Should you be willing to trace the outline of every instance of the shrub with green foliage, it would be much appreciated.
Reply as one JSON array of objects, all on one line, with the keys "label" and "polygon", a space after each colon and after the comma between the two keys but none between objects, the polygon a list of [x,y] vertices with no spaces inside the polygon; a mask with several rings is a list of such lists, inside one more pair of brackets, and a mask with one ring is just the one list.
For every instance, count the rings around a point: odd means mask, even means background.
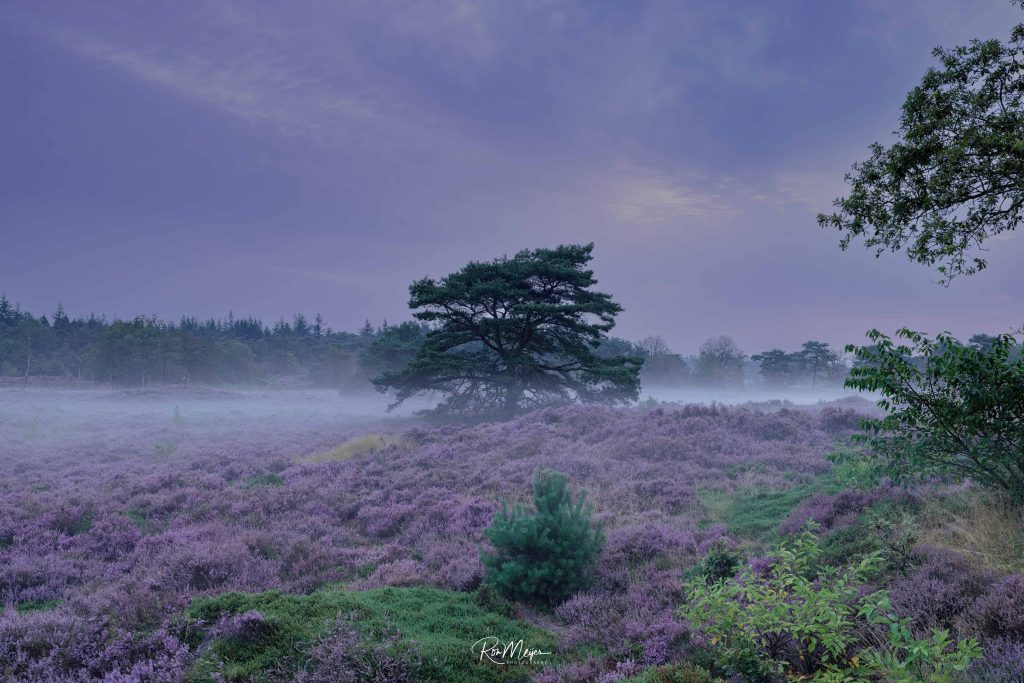
[{"label": "shrub with green foliage", "polygon": [[560,473],[547,471],[538,474],[533,481],[534,512],[519,506],[510,509],[505,503],[496,513],[491,526],[483,532],[496,552],[481,552],[481,559],[487,570],[485,582],[509,599],[550,606],[566,599],[590,584],[594,567],[602,549],[605,539],[601,526],[591,521],[592,511],[585,501],[585,493],[581,493],[575,500],[566,486],[566,477]]},{"label": "shrub with green foliage", "polygon": [[876,455],[885,473],[897,480],[932,477],[939,475],[973,479],[979,483],[1006,492],[1018,503],[1024,502],[1024,357],[1019,354],[1013,335],[994,336],[985,345],[964,345],[944,333],[931,340],[922,334],[903,328],[896,333],[911,343],[897,345],[890,338],[874,329],[868,335],[873,344],[865,347],[847,346],[860,360],[845,385],[854,389],[880,392],[883,397],[877,404],[887,412],[886,417],[866,420],[868,434],[863,437]]},{"label": "shrub with green foliage", "polygon": [[975,640],[952,642],[947,631],[934,631],[929,639],[918,640],[909,630],[907,620],[896,617],[885,590],[865,594],[866,579],[884,562],[878,554],[870,554],[851,567],[839,568],[824,566],[819,562],[822,551],[815,534],[809,529],[774,551],[776,559],[768,568],[745,567],[736,577],[709,583],[704,576],[689,583],[688,601],[679,611],[699,636],[715,649],[717,663],[725,675],[739,675],[748,681],[771,681],[783,676],[790,680],[811,680],[835,683],[880,680],[907,682],[950,681],[955,672],[963,672],[981,653]]},{"label": "shrub with green foliage", "polygon": [[719,538],[708,550],[702,561],[696,565],[685,575],[689,579],[702,577],[708,584],[732,577],[745,560],[744,556],[740,551],[729,548],[723,540]]}]

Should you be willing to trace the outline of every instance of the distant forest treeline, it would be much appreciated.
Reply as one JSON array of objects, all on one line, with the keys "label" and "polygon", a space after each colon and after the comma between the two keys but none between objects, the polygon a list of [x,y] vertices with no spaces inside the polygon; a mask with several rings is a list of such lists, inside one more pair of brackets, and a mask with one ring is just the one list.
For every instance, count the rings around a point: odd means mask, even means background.
[{"label": "distant forest treeline", "polygon": [[[300,314],[269,326],[254,317],[199,320],[188,316],[175,323],[145,316],[111,321],[93,315],[71,319],[59,305],[52,316],[34,316],[0,295],[0,377],[56,377],[129,386],[176,383],[259,385],[294,385],[368,389],[370,378],[389,370],[401,369],[414,357],[429,327],[413,321],[375,327],[367,321],[359,331],[335,331],[324,325],[319,314],[311,320]],[[747,357],[731,338],[722,336],[708,339],[693,356],[675,354],[658,336],[636,342],[610,337],[596,352],[601,355],[634,355],[644,359],[641,378],[645,386],[756,386],[789,387],[838,385],[848,376],[848,362],[825,342],[807,341],[800,350],[790,352],[774,349]],[[971,343],[984,344],[989,336],[976,334]]]}]

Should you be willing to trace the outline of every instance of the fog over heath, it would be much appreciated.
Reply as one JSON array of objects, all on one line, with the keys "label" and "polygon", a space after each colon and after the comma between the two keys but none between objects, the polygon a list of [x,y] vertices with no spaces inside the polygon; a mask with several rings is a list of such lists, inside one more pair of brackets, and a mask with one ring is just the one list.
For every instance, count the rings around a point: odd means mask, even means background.
[{"label": "fog over heath", "polygon": [[903,97],[933,62],[929,49],[990,36],[1005,39],[1019,12],[1004,0],[973,2],[749,3],[373,3],[178,3],[139,10],[135,3],[67,4],[8,1],[0,10],[0,73],[5,95],[0,120],[0,234],[4,250],[0,290],[35,314],[52,311],[59,300],[73,317],[93,311],[111,316],[252,315],[270,322],[299,308],[338,329],[407,318],[408,282],[452,272],[468,261],[557,243],[594,241],[598,285],[626,308],[614,333],[631,339],[659,333],[672,348],[687,354],[713,334],[731,334],[748,353],[818,338],[836,344],[861,340],[865,330],[903,325],[961,335],[1002,331],[1020,322],[1022,236],[992,241],[988,271],[941,288],[934,273],[893,254],[877,260],[859,245],[840,253],[837,234],[818,229],[813,217],[843,191],[842,175],[874,140],[889,141]]}]

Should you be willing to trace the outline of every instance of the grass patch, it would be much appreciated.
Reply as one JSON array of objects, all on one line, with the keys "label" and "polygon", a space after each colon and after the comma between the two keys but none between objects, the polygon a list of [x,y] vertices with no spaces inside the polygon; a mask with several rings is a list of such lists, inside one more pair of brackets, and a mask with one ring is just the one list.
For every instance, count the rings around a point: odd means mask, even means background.
[{"label": "grass patch", "polygon": [[917,527],[917,540],[929,544],[944,546],[975,559],[983,567],[1003,573],[1024,573],[1024,510],[992,494],[972,490],[968,495],[958,494],[930,498],[919,509],[910,512]]},{"label": "grass patch", "polygon": [[136,509],[131,509],[121,512],[126,517],[141,530],[148,531],[149,527],[149,523],[145,515],[140,511]]},{"label": "grass patch", "polygon": [[275,486],[282,486],[285,482],[281,477],[273,473],[268,473],[251,477],[245,480],[245,487],[249,488]]},{"label": "grass patch", "polygon": [[[505,667],[478,661],[479,655],[470,651],[473,643],[486,636],[497,636],[503,641],[523,639],[526,646],[553,653],[555,642],[552,634],[483,607],[471,594],[428,588],[385,588],[368,591],[325,589],[306,595],[293,595],[275,591],[254,594],[232,593],[196,601],[186,610],[186,618],[206,623],[195,632],[193,647],[207,639],[209,626],[223,616],[257,610],[264,616],[264,627],[246,639],[218,637],[209,642],[188,679],[193,682],[212,681],[218,671],[228,681],[262,681],[274,668],[295,671],[304,665],[308,648],[326,633],[339,615],[348,618],[364,639],[379,639],[388,634],[400,633],[399,646],[415,649],[420,659],[420,674],[425,680],[461,682],[505,682],[526,680],[532,668],[526,662]],[[532,666],[536,670],[552,657],[540,657]]]},{"label": "grass patch", "polygon": [[820,484],[806,484],[786,489],[742,489],[732,493],[709,490],[697,491],[698,498],[705,511],[704,523],[717,522],[725,524],[729,534],[746,540],[771,541],[776,538],[778,525],[788,516],[791,511],[813,494],[822,490]]},{"label": "grass patch", "polygon": [[[835,494],[851,486],[850,476],[845,465],[837,465],[824,474],[807,483],[781,489],[757,488],[743,488],[730,493],[708,489],[697,490],[697,497],[704,509],[705,515],[700,524],[702,528],[712,523],[725,523],[729,534],[748,541],[773,542],[778,540],[777,527],[795,508],[816,493]],[[785,478],[789,479],[797,473],[786,473]]]},{"label": "grass patch", "polygon": [[300,462],[315,463],[334,461],[343,461],[379,452],[391,445],[402,445],[406,442],[402,438],[388,435],[370,434],[352,439],[330,450],[307,455],[300,458]]},{"label": "grass patch", "polygon": [[54,609],[60,605],[63,600],[57,599],[50,599],[48,600],[30,600],[18,603],[15,607],[16,612],[21,613],[25,613],[37,611],[45,611]]}]

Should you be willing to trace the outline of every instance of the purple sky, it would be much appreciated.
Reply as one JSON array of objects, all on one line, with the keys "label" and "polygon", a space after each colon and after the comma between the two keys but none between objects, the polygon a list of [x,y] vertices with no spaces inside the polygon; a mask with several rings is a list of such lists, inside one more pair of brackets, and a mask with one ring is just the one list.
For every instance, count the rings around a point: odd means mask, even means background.
[{"label": "purple sky", "polygon": [[896,254],[876,259],[861,247],[840,253],[837,233],[819,230],[813,217],[843,191],[842,175],[873,140],[888,140],[904,96],[932,62],[930,48],[987,36],[1004,39],[1023,15],[1006,0],[804,2],[378,2],[43,2],[24,0],[0,6],[0,290],[34,312],[51,312],[59,300],[71,314],[223,316],[228,311],[275,320],[301,309],[341,329],[407,317],[407,286],[415,277],[445,275],[467,261],[565,242],[596,242],[596,276],[626,309],[615,334],[632,338],[659,333],[676,351],[689,352],[711,334],[730,333],[746,351],[796,347],[802,340],[860,341],[868,327],[997,332],[1022,324],[1024,234],[991,242],[990,270],[941,288],[936,274]]}]

